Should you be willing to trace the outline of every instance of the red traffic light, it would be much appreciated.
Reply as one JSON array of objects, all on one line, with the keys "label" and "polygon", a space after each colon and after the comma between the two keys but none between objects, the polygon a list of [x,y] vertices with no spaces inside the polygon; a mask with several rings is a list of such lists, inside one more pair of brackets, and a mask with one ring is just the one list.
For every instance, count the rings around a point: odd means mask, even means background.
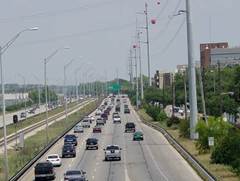
[{"label": "red traffic light", "polygon": [[158,0],[157,5],[160,5],[160,1],[159,2]]},{"label": "red traffic light", "polygon": [[133,48],[137,48],[137,45],[133,45]]}]

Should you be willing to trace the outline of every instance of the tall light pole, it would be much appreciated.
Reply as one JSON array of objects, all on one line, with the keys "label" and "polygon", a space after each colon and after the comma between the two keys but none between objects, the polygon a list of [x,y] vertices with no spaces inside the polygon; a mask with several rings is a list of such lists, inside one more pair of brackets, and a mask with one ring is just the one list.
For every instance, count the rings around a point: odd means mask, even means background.
[{"label": "tall light pole", "polygon": [[149,82],[149,86],[152,86],[151,74],[150,61],[150,47],[149,36],[149,32],[148,17],[148,6],[146,2],[145,5],[145,10],[146,24],[146,28],[147,44],[147,50],[148,66],[148,74]]},{"label": "tall light pole", "polygon": [[135,45],[133,45],[134,51],[135,65],[135,72],[136,76],[135,74],[136,78],[136,107],[138,110],[139,104],[138,106],[139,100],[139,89],[138,78],[138,74],[137,59],[137,51],[136,53],[137,46]]},{"label": "tall light pole", "polygon": [[47,82],[47,62],[48,64],[51,59],[52,58],[61,50],[70,49],[67,47],[63,47],[65,48],[60,48],[54,51],[54,52],[44,59],[44,78],[45,94],[45,101],[46,117],[46,139],[47,143],[49,142],[48,127],[48,97]]},{"label": "tall light pole", "polygon": [[67,110],[67,94],[66,79],[66,71],[69,66],[73,63],[74,59],[70,60],[65,66],[64,64],[64,98],[65,112],[65,118],[67,121],[67,115],[68,117]]},{"label": "tall light pole", "polygon": [[38,27],[33,27],[35,28],[31,28],[25,29],[16,34],[14,37],[3,46],[0,46],[0,61],[1,79],[2,97],[2,109],[3,123],[4,141],[4,163],[5,169],[4,174],[4,180],[7,181],[8,179],[8,174],[9,170],[8,163],[7,143],[7,137],[6,122],[6,118],[5,113],[6,115],[5,95],[5,85],[4,78],[3,67],[2,56],[5,51],[13,44],[22,33],[29,31],[33,31],[38,30]]},{"label": "tall light pole", "polygon": [[189,89],[189,94],[190,100],[189,98],[190,104],[190,138],[193,139],[197,139],[198,137],[198,135],[195,130],[197,123],[197,116],[198,112],[197,105],[196,83],[196,74],[194,58],[193,47],[193,38],[192,31],[191,14],[190,1],[188,0],[186,0],[186,11],[185,11],[187,22],[187,34],[188,54],[188,69]]},{"label": "tall light pole", "polygon": [[141,100],[145,99],[144,98],[144,95],[143,82],[142,66],[141,51],[141,45],[140,36],[141,32],[139,31],[137,31],[138,48],[139,52],[138,50],[139,58],[139,65],[140,79],[140,84],[141,96]]},{"label": "tall light pole", "polygon": [[23,86],[24,86],[23,90],[24,88],[23,93],[24,103],[24,105],[25,117],[26,115],[25,120],[26,122],[27,118],[27,110],[26,105],[27,107],[26,102],[26,96],[25,98],[24,94],[26,94],[26,81],[25,77],[21,74],[18,74],[20,78],[21,77],[23,81]]},{"label": "tall light pole", "polygon": [[[40,109],[41,99],[40,87],[40,83],[39,83],[38,84],[38,105]],[[40,81],[38,77],[34,75],[34,77],[37,81],[40,82]]]}]

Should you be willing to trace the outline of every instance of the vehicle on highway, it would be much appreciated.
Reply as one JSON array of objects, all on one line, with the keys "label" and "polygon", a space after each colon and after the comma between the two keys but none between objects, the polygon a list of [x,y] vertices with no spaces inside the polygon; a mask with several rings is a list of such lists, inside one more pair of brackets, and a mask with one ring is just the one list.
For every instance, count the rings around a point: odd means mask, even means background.
[{"label": "vehicle on highway", "polygon": [[90,118],[91,122],[95,121],[95,117],[94,116],[90,116]]},{"label": "vehicle on highway", "polygon": [[96,122],[96,126],[102,126],[100,125],[104,126],[106,122],[105,120],[101,118],[97,118]]},{"label": "vehicle on highway", "polygon": [[66,144],[68,145],[64,145],[62,149],[62,158],[69,157],[76,157],[76,150],[75,146],[74,146],[70,144]]},{"label": "vehicle on highway", "polygon": [[118,112],[114,112],[112,115],[113,118],[115,115],[119,115],[119,113]]},{"label": "vehicle on highway", "polygon": [[87,119],[89,120],[90,124],[92,123],[92,119],[91,116],[86,116],[85,115],[84,120]]},{"label": "vehicle on highway", "polygon": [[118,115],[114,115],[113,118],[113,123],[121,123],[121,117]]},{"label": "vehicle on highway", "polygon": [[83,133],[84,131],[83,126],[81,124],[77,124],[74,128],[74,133]]},{"label": "vehicle on highway", "polygon": [[109,145],[104,149],[105,155],[105,159],[106,161],[111,160],[119,160],[120,162],[121,158],[121,151],[122,149],[117,145]]},{"label": "vehicle on highway", "polygon": [[128,108],[124,108],[124,114],[130,114],[130,109]]},{"label": "vehicle on highway", "polygon": [[61,166],[62,163],[61,160],[60,156],[57,154],[50,154],[49,156],[48,154],[46,161],[50,162],[54,165],[52,166]]},{"label": "vehicle on highway", "polygon": [[125,132],[135,132],[135,126],[136,128],[135,123],[131,122],[127,122],[125,126]]},{"label": "vehicle on highway", "polygon": [[100,116],[102,113],[103,112],[99,109],[97,109],[95,114],[96,116]]},{"label": "vehicle on highway", "polygon": [[136,131],[133,135],[133,141],[140,141],[144,140],[143,135],[144,134],[140,131]]},{"label": "vehicle on highway", "polygon": [[50,162],[39,162],[39,164],[38,162],[34,168],[34,172],[35,178],[36,181],[39,180],[54,180],[56,176],[54,168],[52,163]]},{"label": "vehicle on highway", "polygon": [[101,133],[102,132],[102,128],[98,125],[96,125],[93,129],[93,133]]},{"label": "vehicle on highway", "polygon": [[120,99],[118,97],[116,100],[117,103],[120,103]]},{"label": "vehicle on highway", "polygon": [[121,110],[120,105],[116,105],[115,108],[115,112],[120,112]]},{"label": "vehicle on highway", "polygon": [[96,149],[97,151],[98,147],[98,139],[94,138],[88,138],[86,141],[86,150],[92,149]]},{"label": "vehicle on highway", "polygon": [[89,119],[88,118],[84,118],[81,122],[81,125],[85,128],[90,128],[91,124]]},{"label": "vehicle on highway", "polygon": [[64,144],[68,144],[68,143],[73,145],[76,146],[77,146],[78,142],[77,141],[77,136],[73,134],[67,134],[66,136],[65,134],[64,140]]},{"label": "vehicle on highway", "polygon": [[101,117],[106,123],[106,121],[108,118],[108,114],[107,113],[103,113],[102,115],[101,113]]},{"label": "vehicle on highway", "polygon": [[86,174],[86,172],[81,170],[69,170],[65,172],[64,175],[64,180],[67,181],[87,181]]},{"label": "vehicle on highway", "polygon": [[20,115],[20,118],[26,118],[27,116],[26,112],[22,112]]}]

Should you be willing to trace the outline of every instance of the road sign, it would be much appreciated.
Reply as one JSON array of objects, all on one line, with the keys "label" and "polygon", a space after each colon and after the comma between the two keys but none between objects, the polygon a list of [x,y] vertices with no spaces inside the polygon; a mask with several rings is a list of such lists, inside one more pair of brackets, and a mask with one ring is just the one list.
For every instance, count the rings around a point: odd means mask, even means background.
[{"label": "road sign", "polygon": [[208,137],[208,145],[210,146],[214,146],[214,137]]},{"label": "road sign", "polygon": [[121,87],[120,84],[116,83],[113,83],[108,86],[108,90],[112,92],[116,92],[120,91]]}]

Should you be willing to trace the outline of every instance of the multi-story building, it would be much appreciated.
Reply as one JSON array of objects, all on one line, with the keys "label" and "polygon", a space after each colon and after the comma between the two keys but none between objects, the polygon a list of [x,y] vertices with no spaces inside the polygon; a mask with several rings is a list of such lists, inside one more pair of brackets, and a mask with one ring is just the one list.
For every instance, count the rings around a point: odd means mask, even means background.
[{"label": "multi-story building", "polygon": [[188,67],[188,65],[186,64],[182,64],[184,65],[177,65],[177,72],[181,74],[185,73]]},{"label": "multi-story building", "polygon": [[218,64],[222,67],[238,65],[240,65],[240,48],[215,48],[217,49],[212,49],[210,54],[211,58],[211,66],[217,66]]},{"label": "multi-story building", "polygon": [[219,49],[223,49],[228,48],[228,43],[226,42],[222,42],[218,43],[210,43],[200,44],[200,63],[202,68],[208,68],[211,63],[211,50],[218,48]]},{"label": "multi-story building", "polygon": [[168,87],[170,87],[172,85],[172,81],[173,73],[165,72],[161,72],[157,70],[155,75],[154,76],[154,83],[157,88],[162,89]]}]

